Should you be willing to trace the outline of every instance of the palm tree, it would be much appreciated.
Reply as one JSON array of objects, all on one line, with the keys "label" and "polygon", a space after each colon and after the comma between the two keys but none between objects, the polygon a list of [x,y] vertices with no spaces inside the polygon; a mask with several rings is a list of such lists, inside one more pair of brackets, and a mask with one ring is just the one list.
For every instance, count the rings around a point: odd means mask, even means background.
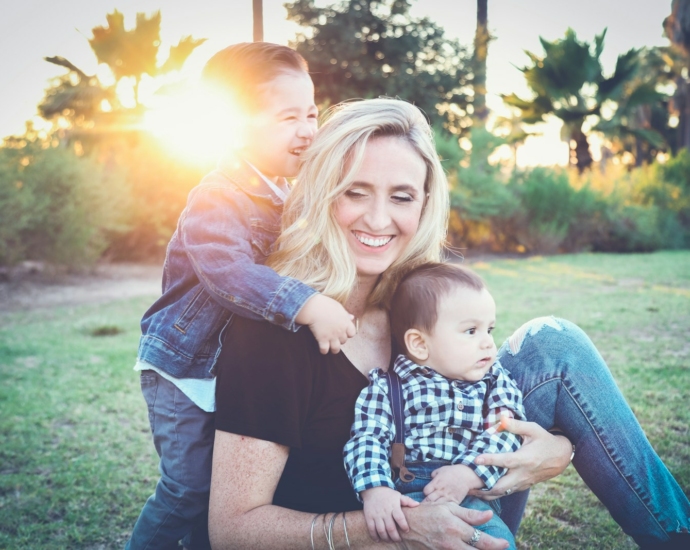
[{"label": "palm tree", "polygon": [[[56,130],[64,145],[71,144],[78,150],[88,151],[105,143],[114,143],[113,138],[119,143],[124,139],[128,142],[138,134],[145,109],[140,103],[138,90],[142,75],[156,76],[180,69],[193,50],[205,40],[196,40],[188,36],[182,38],[176,46],[171,47],[167,60],[159,66],[156,59],[160,42],[160,11],[149,17],[142,13],[137,14],[136,27],[126,31],[122,14],[115,9],[112,14],[107,14],[107,27],[95,27],[89,43],[99,62],[108,64],[116,81],[112,86],[104,86],[95,75],[88,75],[68,60],[59,56],[43,58],[48,62],[66,68],[68,72],[57,78],[51,87],[47,89],[44,97],[38,107],[40,115],[49,120],[67,121],[67,128]],[[134,79],[135,108],[126,108],[119,102],[116,92],[118,82],[127,76]]]},{"label": "palm tree", "polygon": [[679,53],[684,62],[684,70],[676,71],[675,79],[676,89],[673,99],[672,106],[679,119],[678,127],[678,147],[690,149],[690,80],[687,75],[690,70],[690,0],[672,0],[672,13],[663,22],[665,33],[671,42],[674,50]]},{"label": "palm tree", "polygon": [[477,0],[477,23],[474,44],[473,67],[474,72],[473,83],[474,98],[473,103],[475,123],[484,125],[488,116],[488,110],[486,106],[486,73],[488,49],[490,38],[488,30],[488,0]]},{"label": "palm tree", "polygon": [[[95,75],[88,75],[68,60],[60,56],[46,57],[46,61],[69,69],[47,91],[38,108],[41,115],[48,120],[63,116],[70,124],[70,138],[87,135],[91,137],[104,132],[122,131],[136,125],[143,113],[139,98],[139,83],[144,75],[155,77],[181,68],[189,56],[205,39],[196,40],[189,36],[181,38],[177,45],[171,47],[166,61],[158,66],[157,57],[160,41],[161,16],[159,11],[148,17],[142,13],[137,14],[135,27],[129,31],[125,29],[123,16],[118,10],[106,15],[107,26],[98,26],[92,29],[93,35],[89,43],[98,61],[107,64],[116,80],[114,86],[104,86]],[[119,103],[115,92],[118,82],[127,77],[134,78],[135,109],[126,109]]]},{"label": "palm tree", "polygon": [[157,58],[160,41],[161,12],[157,11],[148,17],[143,13],[137,13],[135,28],[126,31],[124,24],[124,15],[115,9],[112,13],[106,15],[107,27],[99,26],[92,29],[93,36],[89,43],[99,62],[107,64],[118,82],[127,76],[135,79],[134,96],[137,107],[139,103],[139,84],[144,74],[154,77],[175,70],[179,70],[192,52],[207,39],[194,39],[190,36],[182,37],[177,45],[170,48],[168,59],[161,66],[157,65]]},{"label": "palm tree", "polygon": [[638,69],[638,50],[632,49],[618,57],[614,74],[609,77],[604,77],[599,59],[602,52],[606,30],[594,38],[593,44],[579,41],[573,29],[568,29],[564,38],[550,42],[540,37],[544,53],[543,57],[527,51],[531,64],[520,69],[525,75],[527,82],[534,94],[533,99],[525,100],[513,94],[502,97],[507,104],[518,108],[525,123],[532,124],[545,121],[545,117],[552,114],[564,121],[560,137],[570,145],[570,162],[581,172],[591,165],[592,159],[584,125],[589,116],[600,117],[602,105],[616,101],[624,94],[625,88]]},{"label": "palm tree", "polygon": [[613,149],[618,154],[628,152],[634,156],[636,166],[653,162],[659,151],[673,149],[674,140],[673,129],[669,127],[669,97],[658,90],[670,81],[669,52],[664,48],[644,48],[638,52],[639,71],[624,88],[617,100],[617,108],[609,118],[601,118],[592,130],[600,131],[612,141]]},{"label": "palm tree", "polygon": [[527,137],[541,135],[540,133],[528,131],[525,127],[522,118],[513,111],[510,116],[500,116],[495,119],[493,130],[496,134],[500,136],[511,149],[513,160],[513,173],[517,168],[517,149],[526,141]]},{"label": "palm tree", "polygon": [[95,75],[88,75],[66,59],[59,56],[43,58],[48,62],[68,69],[68,73],[58,78],[56,84],[47,90],[44,98],[38,107],[40,115],[48,120],[60,115],[67,115],[75,123],[92,120],[101,108],[103,101],[114,102],[115,96],[114,89],[101,86]]},{"label": "palm tree", "polygon": [[253,42],[259,42],[263,41],[263,4],[262,0],[252,0],[253,22]]}]

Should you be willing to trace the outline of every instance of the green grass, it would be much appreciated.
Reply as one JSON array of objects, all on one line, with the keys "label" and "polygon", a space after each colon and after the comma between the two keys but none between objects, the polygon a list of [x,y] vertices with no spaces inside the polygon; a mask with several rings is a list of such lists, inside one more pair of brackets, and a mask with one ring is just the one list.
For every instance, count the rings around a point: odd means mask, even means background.
[{"label": "green grass", "polygon": [[[157,459],[151,442],[145,408],[132,367],[138,340],[140,316],[154,296],[101,305],[39,310],[0,315],[0,548],[122,548],[142,505],[157,481]],[[690,340],[690,252],[665,252],[641,255],[580,255],[473,263],[473,267],[487,280],[499,307],[498,342],[529,318],[550,314],[565,317],[581,325],[598,346],[651,441],[685,491],[690,493]],[[563,476],[534,488],[517,544],[524,549],[622,549],[634,547],[569,467]]]},{"label": "green grass", "polygon": [[[687,495],[690,491],[690,361],[690,252],[663,252],[637,255],[585,254],[470,264],[485,278],[497,302],[498,310],[497,343],[531,317],[551,314],[574,321],[587,332],[606,360],[619,386],[645,430],[652,444],[676,478]],[[528,549],[612,549],[637,548],[630,538],[624,535],[578,477],[573,468],[569,468],[563,476],[534,488],[518,538],[518,547]]]}]

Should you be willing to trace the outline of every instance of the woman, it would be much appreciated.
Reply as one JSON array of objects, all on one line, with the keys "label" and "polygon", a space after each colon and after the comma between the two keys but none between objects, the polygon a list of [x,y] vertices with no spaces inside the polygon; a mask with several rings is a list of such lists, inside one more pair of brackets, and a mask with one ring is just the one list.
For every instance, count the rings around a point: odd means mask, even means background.
[{"label": "woman", "polygon": [[[300,279],[341,302],[359,319],[359,332],[335,355],[323,356],[305,330],[290,334],[272,325],[236,318],[218,361],[216,433],[208,530],[215,548],[387,548],[371,540],[342,465],[342,448],[348,437],[355,402],[370,370],[390,364],[391,342],[385,303],[402,273],[420,263],[439,259],[449,210],[447,184],[434,149],[429,126],[416,108],[399,100],[375,99],[348,104],[336,111],[320,131],[305,158],[298,185],[287,202],[283,220],[284,231],[270,264],[280,273]],[[480,458],[511,469],[485,497],[496,498],[522,491],[535,483],[559,475],[567,466],[576,445],[574,465],[626,532],[642,545],[668,541],[669,533],[688,527],[690,504],[647,442],[596,350],[580,330],[568,323],[549,319],[532,322],[521,329],[500,349],[501,361],[512,373],[522,390],[529,423],[512,422],[510,430],[523,436],[524,446],[515,453]],[[475,531],[474,526],[487,521],[487,515],[453,505],[434,503],[404,510],[410,529],[402,535],[408,548],[506,548],[506,542]],[[505,499],[502,516],[516,531],[526,492]]]}]

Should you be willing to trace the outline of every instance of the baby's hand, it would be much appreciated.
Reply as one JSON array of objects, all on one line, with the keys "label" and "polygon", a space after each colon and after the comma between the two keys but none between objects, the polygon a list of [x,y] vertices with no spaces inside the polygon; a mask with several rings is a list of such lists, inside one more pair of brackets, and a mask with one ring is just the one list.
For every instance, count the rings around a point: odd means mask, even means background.
[{"label": "baby's hand", "polygon": [[444,466],[432,472],[432,480],[425,486],[424,490],[425,498],[423,502],[453,502],[459,504],[463,501],[469,490],[483,487],[484,483],[475,473],[472,469],[464,465],[459,464],[455,465]]},{"label": "baby's hand", "polygon": [[419,503],[393,489],[383,486],[362,491],[361,495],[364,505],[364,514],[369,534],[374,541],[398,542],[402,540],[396,528],[396,524],[405,532],[409,532],[409,526],[400,507],[417,507]]},{"label": "baby's hand", "polygon": [[308,325],[318,343],[321,354],[326,354],[330,351],[335,354],[339,353],[341,345],[356,334],[356,329],[353,316],[337,301],[321,294],[315,294],[304,305],[295,319],[298,324]]}]

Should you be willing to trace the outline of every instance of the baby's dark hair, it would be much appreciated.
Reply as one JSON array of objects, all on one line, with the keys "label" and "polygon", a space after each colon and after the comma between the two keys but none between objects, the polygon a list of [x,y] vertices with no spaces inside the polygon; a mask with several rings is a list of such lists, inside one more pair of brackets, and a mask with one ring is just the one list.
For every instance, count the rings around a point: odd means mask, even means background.
[{"label": "baby's dark hair", "polygon": [[205,83],[218,89],[222,92],[228,94],[242,106],[252,109],[257,107],[263,86],[281,74],[292,72],[308,72],[308,65],[302,56],[294,50],[286,46],[265,42],[253,42],[251,43],[239,43],[228,47],[216,53],[206,64],[202,73],[202,79]]},{"label": "baby's dark hair", "polygon": [[430,262],[421,265],[407,273],[400,281],[391,299],[390,314],[391,332],[399,353],[407,353],[404,337],[406,331],[413,328],[429,333],[432,331],[438,319],[438,307],[442,298],[458,287],[462,287],[480,291],[486,287],[485,283],[477,274],[465,267],[455,264]]}]

